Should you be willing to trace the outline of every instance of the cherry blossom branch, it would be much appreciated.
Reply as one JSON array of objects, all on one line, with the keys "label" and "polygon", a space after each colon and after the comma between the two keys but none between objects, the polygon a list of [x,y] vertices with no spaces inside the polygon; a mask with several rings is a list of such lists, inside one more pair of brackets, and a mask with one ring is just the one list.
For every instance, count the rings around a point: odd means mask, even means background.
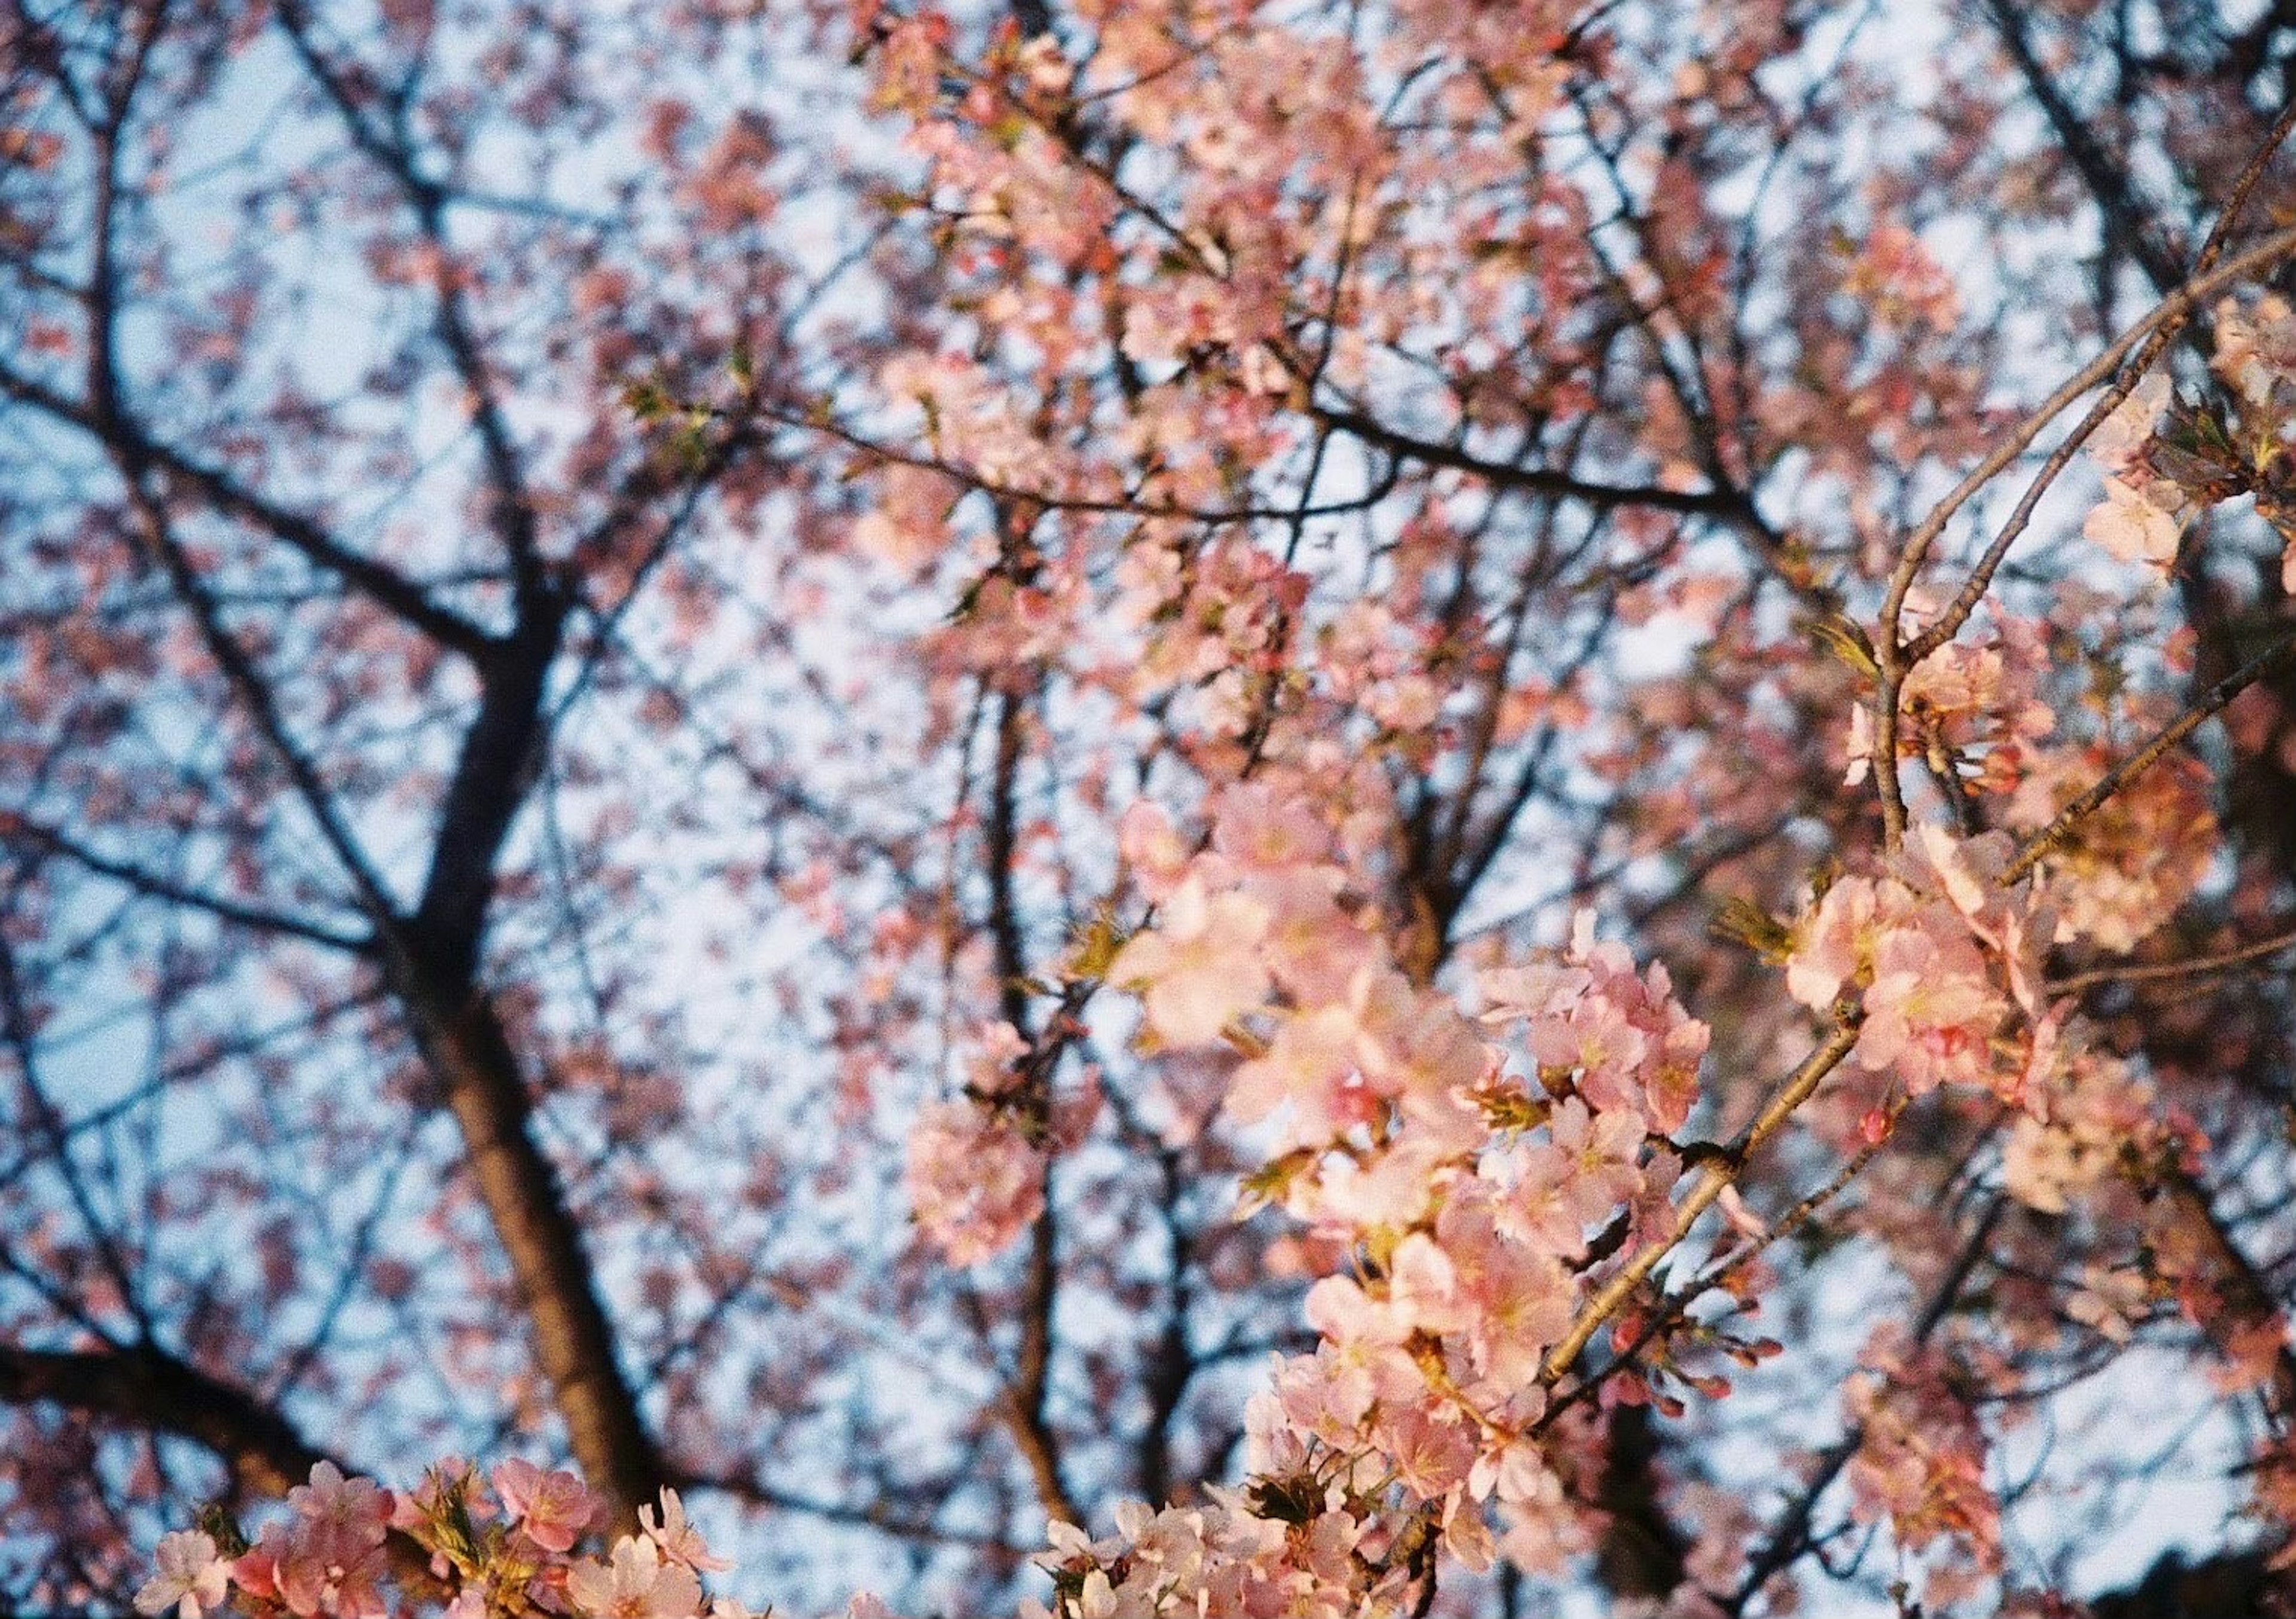
[{"label": "cherry blossom branch", "polygon": [[[2043,430],[2081,397],[2112,376],[2127,357],[2157,330],[2181,321],[2212,293],[2296,255],[2296,228],[2286,228],[2193,279],[2156,305],[2013,428],[1939,501],[1907,536],[1886,591],[1873,651],[1878,669],[1874,742],[1871,756],[1884,823],[1884,846],[1894,850],[1906,830],[1906,807],[1897,763],[1899,696],[1905,679],[1920,659],[1899,634],[1905,606],[1923,561],[1948,522],[1975,495],[2024,454]],[[2066,442],[2078,445],[2078,432]]]},{"label": "cherry blossom branch", "polygon": [[2125,358],[2158,328],[2183,318],[2210,295],[2296,255],[2296,227],[2284,228],[2210,271],[2191,279],[2127,329],[2017,425],[1940,501],[1909,535],[1891,578],[1882,617],[1885,627],[1897,624],[1915,574],[1945,527],[1971,498],[2021,455],[2044,429],[2078,399],[2112,375]]},{"label": "cherry blossom branch", "polygon": [[[2078,426],[2057,446],[2031,482],[1944,614],[1906,648],[1906,665],[1910,669],[1952,639],[1970,617],[2046,493],[2078,450],[2128,397],[2149,367],[2185,328],[2197,306],[2188,303],[2180,314],[2161,323],[2132,356],[2118,380],[2093,404]],[[2270,159],[2296,127],[2296,102],[2282,113],[2242,173],[2195,262],[2192,275],[2203,278],[2215,269],[2235,224]]]},{"label": "cherry blossom branch", "polygon": [[2038,55],[2017,8],[2003,0],[1987,0],[1986,10],[2004,48],[2104,217],[2107,241],[2128,248],[2157,290],[2164,291],[2178,279],[2174,249],[2154,229],[2150,212],[2136,198],[2132,176],[2105,149],[2091,119],[2085,119],[2066,101],[2063,92]]},{"label": "cherry blossom branch", "polygon": [[1626,1304],[1636,1289],[1662,1259],[1685,1239],[1699,1219],[1741,1175],[1754,1152],[1782,1127],[1857,1044],[1861,1020],[1855,1015],[1844,1015],[1829,1035],[1787,1076],[1751,1122],[1724,1149],[1710,1159],[1676,1212],[1671,1233],[1663,1240],[1648,1245],[1587,1301],[1567,1333],[1547,1354],[1538,1380],[1550,1386],[1565,1375],[1603,1324]]},{"label": "cherry blossom branch", "polygon": [[2286,664],[2296,663],[2296,634],[2290,634],[2210,688],[2201,699],[2087,790],[2069,803],[2046,828],[2025,841],[2000,876],[2004,887],[2020,880],[2077,828],[2079,822],[2247,689]]},{"label": "cherry blossom branch", "polygon": [[1612,485],[1582,478],[1554,469],[1489,460],[1456,446],[1415,437],[1389,426],[1359,411],[1317,406],[1308,412],[1314,421],[1397,457],[1466,473],[1492,487],[1575,502],[1600,509],[1631,506],[1709,518],[1775,538],[1748,496],[1734,489],[1676,490],[1652,486]]},{"label": "cherry blossom branch", "polygon": [[[1050,1192],[1051,1157],[1043,1160],[1044,1205],[1032,1224],[1024,1296],[1020,1309],[1021,1342],[1013,1373],[998,1407],[1034,1482],[1041,1506],[1057,1521],[1077,1523],[1082,1517],[1064,1479],[1060,1441],[1046,1417],[1053,1344],[1053,1318],[1058,1296],[1057,1231]],[[1019,779],[1025,752],[1027,720],[1025,698],[1013,691],[1001,691],[996,699],[996,748],[983,838],[990,906],[988,921],[1003,1017],[1025,1043],[1037,1043],[1029,1016],[1028,962],[1014,879],[1019,850]],[[1059,1050],[1054,1044],[1052,1062],[1042,1062],[1019,1100],[1039,1133],[1048,1133],[1052,1071]],[[1066,1033],[1057,1026],[1046,1032],[1047,1040],[1059,1041]]]},{"label": "cherry blossom branch", "polygon": [[274,689],[222,616],[210,588],[193,566],[160,503],[144,483],[144,468],[128,456],[121,467],[143,532],[143,552],[166,576],[174,594],[190,616],[200,640],[293,787],[294,791],[381,935],[388,936],[398,927],[397,906],[381,876],[360,845],[319,769],[290,732]]},{"label": "cherry blossom branch", "polygon": [[[1736,1590],[1721,1604],[1727,1614],[1738,1616],[1771,1578],[1792,1564],[1811,1544],[1808,1530],[1820,1498],[1857,1452],[1865,1437],[1865,1427],[1854,1423],[1817,1458],[1817,1465],[1796,1493],[1764,1547],[1751,1558]],[[2009,1204],[2006,1198],[1997,1194],[1988,1204],[1914,1324],[1911,1341],[1917,1346],[1925,1345],[1949,1312],[1984,1253],[1995,1226]]]},{"label": "cherry blossom branch", "polygon": [[[0,913],[0,1038],[13,1056],[23,1092],[48,1141],[50,1159],[118,1296],[118,1304],[133,1321],[138,1337],[148,1341],[153,1330],[131,1263],[119,1236],[99,1215],[81,1166],[70,1149],[70,1129],[62,1112],[50,1095],[44,1074],[31,999],[20,972],[15,947],[4,930],[7,916]],[[9,898],[12,901],[18,878],[12,872]]]},{"label": "cherry blossom branch", "polygon": [[321,53],[312,34],[312,20],[301,0],[282,0],[277,18],[296,55],[328,102],[334,106],[353,144],[385,172],[400,190],[430,251],[429,277],[435,299],[434,329],[468,397],[492,493],[488,516],[505,552],[521,600],[551,594],[539,547],[538,526],[522,461],[508,425],[496,380],[471,324],[462,281],[445,226],[446,191],[420,172],[402,121],[403,103],[394,103],[394,127],[381,128],[361,103],[347,75]]},{"label": "cherry blossom branch", "polygon": [[977,494],[1046,511],[1180,521],[1218,527],[1259,521],[1291,521],[1359,514],[1376,507],[1393,490],[1397,473],[1376,481],[1362,495],[1304,507],[1241,504],[1230,507],[1202,507],[1127,495],[1107,497],[1058,494],[1046,489],[1026,487],[986,477],[939,455],[904,452],[855,428],[821,414],[759,405],[750,408],[760,418],[831,439],[885,464],[939,473]]},{"label": "cherry blossom branch", "polygon": [[2167,962],[2111,966],[2046,980],[2045,986],[2053,994],[2066,994],[2108,983],[2155,981],[2210,975],[2261,961],[2296,947],[2296,928],[2223,953]]},{"label": "cherry blossom branch", "polygon": [[1908,1099],[1898,1092],[1885,1107],[1882,1131],[1843,1162],[1834,1174],[1767,1223],[1766,1231],[1707,1271],[1669,1295],[1661,1308],[1653,1312],[1631,1341],[1620,1348],[1609,1362],[1551,1402],[1538,1424],[1542,1430],[1570,1406],[1593,1397],[1612,1377],[1628,1369],[1641,1352],[1684,1321],[1692,1304],[1726,1283],[1779,1242],[1790,1237],[1855,1182],[1888,1146]]}]

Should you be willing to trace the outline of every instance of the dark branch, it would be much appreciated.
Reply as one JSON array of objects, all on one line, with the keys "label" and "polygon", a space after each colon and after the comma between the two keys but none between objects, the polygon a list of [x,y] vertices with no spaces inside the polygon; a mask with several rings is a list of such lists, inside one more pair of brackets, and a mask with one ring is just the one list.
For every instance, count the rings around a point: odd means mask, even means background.
[{"label": "dark branch", "polygon": [[239,1492],[275,1498],[307,1480],[315,1463],[333,1459],[307,1440],[285,1417],[246,1391],[153,1347],[94,1352],[46,1352],[0,1345],[0,1403],[53,1405],[136,1430],[176,1435],[201,1445],[225,1462]]}]

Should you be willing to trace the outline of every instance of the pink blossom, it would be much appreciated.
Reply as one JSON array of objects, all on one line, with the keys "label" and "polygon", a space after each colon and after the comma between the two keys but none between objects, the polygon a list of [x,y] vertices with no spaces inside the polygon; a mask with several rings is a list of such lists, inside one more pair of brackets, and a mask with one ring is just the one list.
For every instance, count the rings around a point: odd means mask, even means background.
[{"label": "pink blossom", "polygon": [[1992,1071],[1991,1037],[2008,1010],[2006,1001],[1989,982],[1983,958],[1967,936],[1931,926],[1894,928],[1884,933],[1875,948],[1874,980],[1864,996],[1865,1018],[1856,1051],[1859,1062],[1872,1069],[1893,1069],[1914,1095],[1945,1083],[1984,1083]]},{"label": "pink blossom", "polygon": [[1513,1182],[1496,1214],[1502,1226],[1515,1239],[1565,1259],[1576,1259],[1585,1252],[1585,1218],[1581,1215],[1573,1179],[1575,1168],[1571,1155],[1550,1140],[1521,1143],[1505,1162]]},{"label": "pink blossom", "polygon": [[623,1537],[614,1545],[608,1564],[587,1558],[575,1565],[567,1578],[567,1590],[586,1619],[695,1619],[701,1604],[701,1588],[693,1569],[679,1562],[665,1560],[653,1539],[644,1537]]},{"label": "pink blossom", "polygon": [[2264,293],[2245,310],[2234,298],[2221,299],[2216,308],[2216,350],[2210,360],[2211,369],[2234,388],[2248,405],[2259,410],[2270,408],[2276,394],[2296,385],[2296,311],[2277,293]]},{"label": "pink blossom", "polygon": [[1222,791],[1215,812],[1213,847],[1240,866],[1280,871],[1324,861],[1332,850],[1330,831],[1306,801],[1296,796],[1281,795],[1271,786],[1258,782],[1236,784]]},{"label": "pink blossom", "polygon": [[2153,437],[2159,420],[2171,399],[2171,383],[2165,372],[2149,372],[2097,427],[2084,446],[2089,455],[2109,472],[2119,473],[2136,464]]},{"label": "pink blossom", "polygon": [[955,1265],[980,1264],[1007,1248],[1042,1211],[1045,1154],[1024,1136],[1013,1120],[968,1099],[926,1108],[908,1136],[906,1185],[919,1231]]},{"label": "pink blossom", "polygon": [[1358,1440],[1358,1427],[1373,1406],[1375,1394],[1374,1380],[1360,1360],[1343,1355],[1326,1344],[1313,1356],[1294,1356],[1281,1363],[1274,1380],[1275,1392],[1285,1419],[1298,1430],[1333,1446],[1351,1445]]},{"label": "pink blossom", "polygon": [[317,1525],[359,1542],[380,1544],[393,1517],[394,1503],[391,1493],[366,1477],[347,1478],[333,1463],[323,1460],[313,1465],[309,1484],[294,1487],[289,1493],[289,1503],[295,1511]]},{"label": "pink blossom", "polygon": [[[2207,768],[2190,753],[2170,753],[2129,781],[2053,846],[2041,869],[2048,875],[2055,912],[2053,941],[2066,944],[2085,937],[2109,950],[2125,953],[2163,925],[2204,879],[2218,840]],[[2008,825],[2037,831],[2110,766],[2107,749],[2092,748],[2035,750],[2006,813]]]},{"label": "pink blossom", "polygon": [[1640,1187],[1641,1177],[1636,1165],[1645,1136],[1641,1118],[1629,1113],[1591,1114],[1583,1101],[1572,1096],[1557,1106],[1550,1117],[1550,1137],[1567,1164],[1566,1182],[1574,1214],[1585,1224],[1605,1219]]},{"label": "pink blossom", "polygon": [[388,1567],[380,1539],[370,1541],[340,1521],[313,1517],[266,1524],[257,1545],[233,1565],[233,1581],[251,1596],[275,1598],[301,1619],[324,1614],[339,1619],[375,1619],[385,1611],[379,1587]]},{"label": "pink blossom", "polygon": [[212,1538],[203,1532],[174,1532],[161,1537],[155,1554],[158,1573],[135,1593],[135,1607],[144,1615],[156,1616],[174,1606],[181,1619],[201,1619],[205,1611],[221,1606],[227,1597],[230,1581],[230,1564],[221,1557]]},{"label": "pink blossom", "polygon": [[2083,525],[2083,534],[2120,561],[2146,563],[2165,568],[2175,560],[2185,521],[2185,501],[2180,489],[2163,481],[2150,481],[2141,487],[2120,476],[2109,474],[2103,480],[2104,501],[2091,510]]},{"label": "pink blossom", "polygon": [[1119,848],[1141,890],[1152,900],[1162,902],[1180,882],[1188,860],[1188,849],[1164,809],[1149,799],[1136,800],[1124,814],[1119,822]]},{"label": "pink blossom", "polygon": [[1297,1110],[1292,1138],[1305,1143],[1323,1141],[1374,1118],[1381,1099],[1358,1077],[1355,1062],[1358,1026],[1350,1009],[1332,1005],[1298,1013],[1283,1019],[1265,1053],[1236,1069],[1226,1104],[1231,1116],[1242,1123],[1253,1123],[1289,1103]]},{"label": "pink blossom", "polygon": [[1869,879],[1848,878],[1834,882],[1794,930],[1793,944],[1786,966],[1786,987],[1794,999],[1816,1010],[1828,1010],[1843,990],[1868,968],[1882,896]]},{"label": "pink blossom", "polygon": [[1431,1413],[1423,1407],[1407,1407],[1382,1418],[1376,1435],[1382,1453],[1390,1462],[1397,1482],[1422,1500],[1436,1500],[1465,1483],[1476,1455],[1472,1433],[1463,1424]]},{"label": "pink blossom", "polygon": [[1568,1277],[1554,1256],[1509,1241],[1500,1231],[1488,1198],[1462,1196],[1445,1206],[1436,1231],[1451,1270],[1457,1316],[1474,1370],[1502,1390],[1528,1386],[1536,1377],[1544,1351],[1570,1328],[1573,1295]]},{"label": "pink blossom", "polygon": [[551,1552],[566,1553],[600,1516],[600,1504],[577,1475],[562,1469],[547,1473],[523,1460],[511,1459],[495,1467],[490,1478],[509,1517],[535,1545]]},{"label": "pink blossom", "polygon": [[1883,1340],[1868,1348],[1870,1370],[1852,1377],[1844,1389],[1846,1408],[1860,1426],[1860,1446],[1847,1469],[1853,1493],[1853,1516],[1866,1521],[1887,1516],[1900,1543],[1915,1550],[1947,1535],[1961,1542],[1981,1568],[1999,1566],[1999,1503],[1984,1481],[1987,1441],[1974,1413],[1951,1386],[1943,1359],[1933,1350],[1898,1349]]},{"label": "pink blossom", "polygon": [[733,1567],[731,1561],[710,1555],[703,1538],[688,1523],[676,1491],[665,1487],[660,1492],[660,1508],[658,1520],[653,1508],[641,1506],[639,1515],[644,1533],[658,1546],[666,1559],[699,1572],[724,1572]]},{"label": "pink blossom", "polygon": [[1231,1019],[1263,1002],[1271,982],[1257,949],[1271,919],[1267,905],[1242,892],[1209,893],[1200,873],[1185,880],[1167,902],[1155,928],[1133,936],[1108,969],[1111,982],[1142,993],[1149,1023],[1157,1034],[1174,1045],[1208,1044],[1218,1041]]},{"label": "pink blossom", "polygon": [[1440,1092],[1472,1088],[1488,1067],[1485,1046],[1447,996],[1422,993],[1397,971],[1368,970],[1358,977],[1351,996],[1358,1032],[1357,1051],[1365,1077],[1389,1095],[1420,1091]]}]

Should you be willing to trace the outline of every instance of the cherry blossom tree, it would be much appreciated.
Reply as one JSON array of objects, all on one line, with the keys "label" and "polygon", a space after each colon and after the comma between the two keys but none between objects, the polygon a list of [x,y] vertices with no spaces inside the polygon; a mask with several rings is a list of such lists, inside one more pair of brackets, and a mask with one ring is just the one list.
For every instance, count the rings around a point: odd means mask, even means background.
[{"label": "cherry blossom tree", "polygon": [[2296,1581],[2290,959],[2296,954],[2294,20],[2276,5],[1176,0],[658,6],[120,1],[7,12],[0,140],[6,642],[0,643],[0,1034],[10,1070],[0,1221],[0,1579],[26,1612],[743,1619],[750,1602],[849,1612],[1262,1615],[2269,1612]]}]

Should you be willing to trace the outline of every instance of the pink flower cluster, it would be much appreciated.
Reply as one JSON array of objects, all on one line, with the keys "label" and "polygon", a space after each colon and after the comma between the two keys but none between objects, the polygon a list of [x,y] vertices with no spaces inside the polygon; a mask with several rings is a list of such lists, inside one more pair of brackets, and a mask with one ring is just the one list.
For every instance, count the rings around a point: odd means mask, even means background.
[{"label": "pink flower cluster", "polygon": [[1042,1212],[1046,1156],[1041,1140],[1046,1130],[1042,1099],[1021,1095],[1018,1064],[1028,1050],[1011,1026],[999,1022],[982,1031],[967,1064],[968,1079],[963,1099],[926,1108],[908,1135],[906,1182],[914,1217],[922,1235],[955,1265],[976,1265],[1004,1251]]},{"label": "pink flower cluster", "polygon": [[1831,885],[1796,927],[1787,969],[1788,991],[1806,1006],[1823,1010],[1854,993],[1862,1018],[1854,1059],[1867,1069],[1889,1073],[1913,1096],[1947,1083],[1989,1086],[2013,1102],[2022,1094],[2029,1061],[2005,1062],[1994,1043],[2014,1003],[2037,1020],[2044,1017],[2038,952],[2056,934],[2055,915],[2038,904],[2029,884],[2005,893],[1995,879],[2010,853],[2006,838],[1997,834],[1964,843],[1935,825],[1923,825],[1909,837],[1905,855],[1882,876],[1843,878]]},{"label": "pink flower cluster", "polygon": [[1233,1490],[1210,1485],[1201,1505],[1156,1511],[1135,1501],[1116,1508],[1117,1535],[1096,1542],[1066,1523],[1050,1525],[1051,1549],[1037,1559],[1055,1582],[1052,1608],[1032,1601],[1022,1604],[1021,1619],[1139,1619],[1217,1615],[1249,1619],[1381,1619],[1409,1611],[1411,1596],[1421,1584],[1407,1557],[1414,1521],[1379,1509],[1341,1467],[1328,1477],[1308,1477]]},{"label": "pink flower cluster", "polygon": [[1987,1440],[1974,1411],[1955,1386],[1948,1361],[1934,1349],[1919,1349],[1882,1337],[1867,1347],[1866,1370],[1850,1378],[1844,1390],[1848,1412],[1860,1429],[1859,1447],[1847,1468],[1855,1516],[1868,1522],[1887,1516],[1899,1545],[1915,1551],[1945,1539],[1967,1550],[1978,1569],[1994,1573],[2001,1565],[2000,1502],[1984,1479]]},{"label": "pink flower cluster", "polygon": [[2104,500],[2089,512],[2083,534],[2121,561],[2149,563],[2164,571],[2174,563],[2181,535],[2195,507],[2189,494],[2174,480],[2162,477],[2145,457],[2160,417],[2169,403],[2170,385],[2167,376],[2156,372],[2145,377],[2095,432],[2087,448],[2103,469]]},{"label": "pink flower cluster", "polygon": [[[1596,943],[1587,922],[1555,960],[1491,966],[1481,974],[1480,1027],[1447,991],[1412,980],[1394,958],[1379,907],[1351,877],[1342,834],[1309,806],[1324,800],[1263,781],[1226,789],[1211,805],[1210,846],[1194,854],[1152,809],[1128,815],[1127,853],[1160,912],[1111,964],[1109,980],[1141,996],[1146,1039],[1168,1048],[1226,1047],[1245,1052],[1226,1100],[1231,1119],[1268,1128],[1272,1162],[1253,1190],[1358,1256],[1353,1273],[1325,1278],[1309,1294],[1308,1317],[1324,1341],[1314,1354],[1285,1361],[1250,1416],[1254,1476],[1292,1481],[1316,1500],[1363,1472],[1439,1528],[1451,1551],[1480,1565],[1493,1550],[1484,1509],[1495,1502],[1512,1556],[1526,1566],[1549,1566],[1580,1541],[1555,1437],[1538,1431],[1546,1407],[1544,1361],[1608,1271],[1668,1230],[1680,1161],[1665,1141],[1691,1114],[1708,1031],[1674,1002],[1662,969],[1639,975],[1619,946]],[[1624,1222],[1598,1255],[1589,1233]]]},{"label": "pink flower cluster", "polygon": [[[2160,759],[2080,822],[2070,836],[2053,848],[2043,867],[2057,912],[2056,943],[2088,938],[2105,950],[2126,953],[2163,924],[2202,882],[2219,840],[2210,801],[2211,778],[2206,767],[2190,753],[2178,752]],[[2029,750],[2023,776],[2004,819],[2010,827],[2036,831],[2108,770],[2112,758],[2103,746]]]},{"label": "pink flower cluster", "polygon": [[[2050,667],[2046,626],[2037,621],[2003,615],[1983,635],[1943,645],[1908,673],[1901,689],[1898,752],[1909,760],[1938,754],[1951,756],[1974,791],[2002,791],[2015,781],[2013,765],[2028,748],[2055,729],[2056,715],[2035,689],[2036,672]],[[1874,729],[1873,710],[1861,704],[1852,711],[1846,784],[1863,782],[1870,766]]]},{"label": "pink flower cluster", "polygon": [[[155,1617],[174,1607],[181,1619],[234,1610],[255,1619],[381,1619],[434,1613],[453,1619],[522,1613],[570,1619],[752,1619],[740,1602],[705,1597],[700,1575],[728,1569],[688,1522],[676,1491],[662,1490],[659,1507],[641,1509],[641,1533],[618,1539],[604,1558],[578,1555],[604,1517],[600,1500],[575,1474],[512,1460],[495,1467],[486,1483],[466,1463],[451,1460],[432,1469],[416,1490],[399,1495],[322,1460],[289,1496],[290,1517],[266,1524],[256,1543],[233,1557],[206,1531],[170,1533],[160,1542],[157,1574],[136,1594],[137,1609]],[[883,1619],[882,1610],[857,1599],[852,1619]],[[217,1527],[243,1548],[244,1538]]]},{"label": "pink flower cluster", "polygon": [[2238,298],[2222,299],[2215,312],[2216,348],[2210,368],[2237,396],[2243,436],[2253,447],[2259,478],[2267,487],[2259,490],[2258,509],[2279,530],[2284,540],[2280,583],[2283,590],[2296,595],[2296,514],[2288,500],[2290,424],[2296,420],[2296,310],[2278,293],[2265,293],[2243,307]]},{"label": "pink flower cluster", "polygon": [[308,1484],[295,1487],[288,1496],[293,1517],[266,1524],[257,1544],[232,1565],[232,1584],[258,1604],[269,1599],[302,1619],[323,1614],[346,1619],[377,1619],[387,1611],[380,1588],[388,1568],[383,1543],[396,1507],[392,1494],[365,1478],[348,1478],[330,1462],[315,1464]]},{"label": "pink flower cluster", "polygon": [[1124,680],[1129,696],[1143,702],[1175,687],[1192,693],[1206,728],[1220,734],[1238,735],[1249,723],[1254,684],[1284,667],[1288,626],[1305,601],[1308,578],[1250,544],[1208,545],[1190,551],[1142,540],[1128,547],[1118,569],[1119,615],[1143,632],[1144,642]]},{"label": "pink flower cluster", "polygon": [[2023,1098],[2025,1111],[2012,1123],[2003,1156],[2004,1188],[2028,1206],[2048,1214],[2064,1214],[2073,1199],[2091,1194],[2134,1154],[2147,1157],[2171,1147],[2176,1138],[2169,1122],[2163,1119],[2152,1086],[2122,1061],[2075,1042],[2037,1083],[2027,1086]]}]

